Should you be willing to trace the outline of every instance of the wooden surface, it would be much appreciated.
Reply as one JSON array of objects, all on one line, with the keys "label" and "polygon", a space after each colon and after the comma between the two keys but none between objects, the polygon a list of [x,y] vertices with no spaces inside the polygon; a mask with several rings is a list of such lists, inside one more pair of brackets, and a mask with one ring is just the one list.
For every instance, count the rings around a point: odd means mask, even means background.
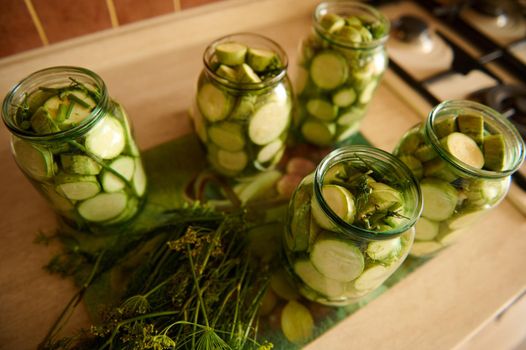
[{"label": "wooden surface", "polygon": [[[134,124],[139,145],[145,149],[190,132],[190,127],[184,113],[191,103],[198,74],[202,65],[201,57],[206,44],[215,38],[232,32],[251,31],[266,35],[280,43],[288,53],[290,62],[295,63],[297,43],[309,30],[311,12],[316,2],[311,0],[232,0],[163,17],[109,32],[97,34],[0,60],[0,95],[4,96],[11,86],[31,72],[51,65],[70,65],[83,66],[98,72],[107,83],[111,95],[127,108]],[[472,235],[445,251],[364,308],[309,345],[306,349],[448,349],[476,344],[482,350],[487,342],[477,342],[479,331],[488,328],[499,314],[514,302],[526,289],[526,219],[509,203],[505,201],[473,228]],[[51,250],[31,243],[38,229],[54,227],[52,213],[16,167],[9,150],[7,130],[1,126],[0,131],[0,213],[0,349],[34,349],[74,291],[71,283],[47,274],[41,269],[51,255]],[[422,118],[387,85],[383,83],[374,99],[362,129],[365,136],[380,148],[391,151],[402,133]],[[67,330],[86,325],[87,319],[81,307]],[[513,320],[526,320],[523,306],[514,309]],[[526,322],[518,325],[519,330],[525,330]],[[294,76],[295,70],[291,63],[290,74]]]}]

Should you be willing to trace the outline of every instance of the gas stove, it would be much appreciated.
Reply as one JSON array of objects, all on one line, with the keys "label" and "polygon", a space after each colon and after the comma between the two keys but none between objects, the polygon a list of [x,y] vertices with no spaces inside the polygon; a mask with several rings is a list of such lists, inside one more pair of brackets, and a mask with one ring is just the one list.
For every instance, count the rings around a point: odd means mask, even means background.
[{"label": "gas stove", "polygon": [[[481,102],[499,111],[515,125],[521,134],[526,140],[526,0],[476,0],[472,1],[422,0],[420,1],[384,1],[376,4],[385,15],[391,20],[392,26],[391,36],[387,45],[390,59],[390,70],[385,77],[385,83],[420,114],[424,119],[432,106],[446,99],[469,99]],[[509,198],[526,216],[526,165],[515,175]]]}]

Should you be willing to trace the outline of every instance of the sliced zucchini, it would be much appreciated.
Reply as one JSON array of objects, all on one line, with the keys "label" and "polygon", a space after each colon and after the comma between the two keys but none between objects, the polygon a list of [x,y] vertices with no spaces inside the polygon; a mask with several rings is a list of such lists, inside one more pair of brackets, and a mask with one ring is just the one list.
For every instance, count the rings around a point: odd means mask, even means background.
[{"label": "sliced zucchini", "polygon": [[60,174],[55,177],[55,182],[58,193],[63,193],[68,199],[75,200],[83,200],[94,196],[101,191],[100,186],[95,176],[85,175],[74,175]]},{"label": "sliced zucchini", "polygon": [[259,72],[264,72],[267,68],[272,63],[277,60],[276,54],[272,51],[262,49],[248,48],[246,60],[248,64],[254,71]]},{"label": "sliced zucchini", "polygon": [[145,192],[147,184],[147,180],[143,165],[140,158],[136,158],[135,161],[135,172],[133,176],[133,185],[137,195],[142,196]]},{"label": "sliced zucchini", "polygon": [[437,252],[443,248],[443,244],[433,241],[415,241],[413,244],[412,249],[411,247],[410,255],[417,257],[425,257]]},{"label": "sliced zucchini", "polygon": [[257,110],[256,110],[249,123],[248,130],[249,137],[252,142],[257,145],[265,145],[277,139],[287,128],[289,124],[290,114],[289,106],[285,103],[270,101],[262,106]]},{"label": "sliced zucchini", "polygon": [[88,221],[95,222],[103,222],[115,218],[125,210],[127,206],[127,195],[123,192],[116,192],[114,193],[101,193],[80,203],[77,208],[80,215]]},{"label": "sliced zucchini", "polygon": [[56,209],[61,212],[73,212],[74,207],[71,201],[56,191],[55,187],[47,183],[43,183],[41,188],[45,195],[55,208]]},{"label": "sliced zucchini", "polygon": [[434,239],[439,233],[440,227],[439,223],[424,217],[420,217],[415,226],[416,233],[414,238],[420,241],[429,241]]},{"label": "sliced zucchini", "polygon": [[311,120],[307,120],[302,124],[301,130],[303,137],[309,142],[316,145],[321,146],[327,146],[331,144],[335,135],[336,131],[336,126],[331,123],[324,123],[320,121]]},{"label": "sliced zucchini", "polygon": [[456,180],[458,177],[451,168],[445,161],[440,158],[436,158],[432,160],[424,163],[424,177],[434,177],[445,181],[450,183]]},{"label": "sliced zucchini", "polygon": [[245,45],[235,42],[224,42],[226,43],[221,43],[215,46],[215,54],[219,62],[226,65],[233,66],[239,65],[245,62],[245,56],[247,52],[247,48]]},{"label": "sliced zucchini", "polygon": [[45,107],[40,107],[32,116],[30,122],[31,126],[35,133],[42,135],[44,135],[58,132],[61,130],[57,124],[53,119]]},{"label": "sliced zucchini", "polygon": [[345,291],[343,283],[338,281],[329,279],[319,272],[308,259],[294,261],[294,271],[299,278],[310,288],[319,293],[329,298],[336,298],[341,296]]},{"label": "sliced zucchini", "polygon": [[456,116],[452,115],[438,122],[433,125],[433,128],[437,137],[441,139],[447,136],[452,133],[457,131],[456,124]]},{"label": "sliced zucchini", "polygon": [[346,22],[344,18],[336,14],[332,13],[327,13],[321,17],[319,22],[320,24],[327,32],[332,33],[337,32],[343,28],[346,24]]},{"label": "sliced zucchini", "polygon": [[436,179],[423,179],[420,184],[424,202],[424,206],[422,216],[435,221],[442,221],[451,217],[455,210],[458,199],[458,192],[453,186],[446,182]]},{"label": "sliced zucchini", "polygon": [[102,166],[91,158],[87,156],[78,154],[60,154],[60,160],[63,171],[70,174],[89,175],[96,175],[100,173]]},{"label": "sliced zucchini", "polygon": [[459,115],[457,118],[457,122],[459,131],[464,134],[471,138],[471,139],[477,143],[481,142],[483,138],[484,128],[484,119],[482,115],[472,115],[466,114],[464,115]]},{"label": "sliced zucchini", "polygon": [[307,102],[306,107],[307,111],[313,116],[319,119],[319,120],[328,122],[333,120],[337,117],[338,113],[338,107],[323,99],[315,98],[317,99],[311,99]]},{"label": "sliced zucchini", "polygon": [[189,113],[194,123],[193,123],[195,131],[200,140],[204,143],[206,143],[208,139],[208,137],[204,118],[200,112],[199,109],[191,108],[189,111]]},{"label": "sliced zucchini", "polygon": [[462,133],[456,132],[449,134],[446,138],[441,140],[442,146],[453,156],[462,162],[466,164],[475,168],[480,169],[484,166],[484,156],[482,152],[475,141],[471,138]]},{"label": "sliced zucchini", "polygon": [[245,168],[248,163],[248,158],[247,154],[243,151],[232,152],[220,149],[217,152],[217,159],[218,165],[225,169],[229,171],[236,172],[240,172]]},{"label": "sliced zucchini", "polygon": [[239,66],[237,75],[238,77],[238,81],[242,83],[259,83],[262,81],[259,77],[248,64],[244,63]]},{"label": "sliced zucchini", "polygon": [[273,189],[276,183],[282,175],[280,171],[276,170],[270,170],[272,171],[263,172],[253,177],[250,182],[248,182],[246,186],[243,186],[237,195],[241,202],[244,204],[250,201],[261,197],[266,194]]},{"label": "sliced zucchini", "polygon": [[484,163],[484,167],[489,170],[496,171],[502,171],[506,164],[506,151],[505,142],[502,134],[496,134],[484,137],[483,145]]},{"label": "sliced zucchini", "polygon": [[[126,180],[130,181],[134,175],[135,169],[135,159],[129,156],[121,156],[112,161],[109,166],[118,173],[123,176]],[[109,192],[116,192],[122,190],[126,185],[123,180],[118,177],[109,171],[105,170],[102,175],[101,181],[104,191]]]},{"label": "sliced zucchini", "polygon": [[284,268],[280,268],[279,270],[275,271],[272,275],[270,279],[270,286],[277,295],[283,299],[291,301],[292,300],[297,300],[300,296],[295,286],[292,282],[287,272]]},{"label": "sliced zucchini", "polygon": [[386,210],[392,206],[397,203],[403,203],[402,197],[399,191],[384,183],[380,182],[373,182],[369,184],[369,185],[372,190],[370,197],[371,201],[369,202],[374,205],[376,210]]},{"label": "sliced zucchini", "polygon": [[414,156],[420,160],[420,161],[425,162],[429,161],[437,157],[437,153],[435,151],[432,146],[425,144],[420,146],[419,146],[414,153]]},{"label": "sliced zucchini", "polygon": [[359,101],[362,104],[367,104],[372,98],[375,90],[377,86],[378,82],[377,80],[371,80],[365,87],[360,94]]},{"label": "sliced zucchini", "polygon": [[53,155],[50,151],[43,147],[26,141],[16,137],[13,137],[12,144],[12,148],[15,159],[19,167],[32,178],[37,179],[46,179],[51,178],[54,174],[54,166]]},{"label": "sliced zucchini", "polygon": [[236,70],[226,65],[222,64],[216,69],[215,73],[219,76],[228,80],[232,82],[237,82],[238,80],[238,74]]},{"label": "sliced zucchini", "polygon": [[239,96],[232,111],[229,116],[229,119],[237,119],[245,121],[248,117],[252,115],[255,109],[255,104],[257,100],[256,96],[252,95]]},{"label": "sliced zucchini", "polygon": [[341,282],[349,282],[355,279],[362,274],[365,265],[364,261],[364,257],[360,249],[350,242],[334,238],[322,238],[317,240],[314,244],[310,255],[310,259],[315,268],[326,277]]},{"label": "sliced zucchini", "polygon": [[282,310],[280,322],[281,324],[281,328],[286,339],[292,343],[297,344],[302,344],[308,341],[312,337],[314,329],[314,320],[308,308],[296,301],[289,301]]},{"label": "sliced zucchini", "polygon": [[245,138],[243,134],[243,130],[241,125],[236,123],[228,122],[222,122],[210,126],[208,130],[208,134],[212,142],[213,142],[218,146],[223,149],[233,152],[242,150],[245,146]]},{"label": "sliced zucchini", "polygon": [[295,93],[299,95],[303,92],[307,84],[309,78],[308,71],[304,68],[298,65],[297,69],[297,73],[294,86],[295,88]]},{"label": "sliced zucchini", "polygon": [[348,126],[361,121],[363,117],[363,110],[359,108],[354,107],[347,109],[345,112],[341,113],[337,120],[337,124],[340,125],[344,126]]},{"label": "sliced zucchini", "polygon": [[313,82],[320,88],[326,90],[332,90],[337,88],[347,81],[349,70],[346,60],[340,53],[330,50],[326,50],[319,53],[312,59],[310,67],[310,75]]},{"label": "sliced zucchini", "polygon": [[128,199],[128,201],[126,207],[120,214],[113,218],[105,222],[105,225],[110,225],[124,222],[129,220],[133,217],[134,217],[137,212],[139,208],[139,199],[136,197],[132,197]]},{"label": "sliced zucchini", "polygon": [[118,156],[123,151],[126,144],[126,138],[123,127],[117,119],[108,115],[106,115],[88,132],[85,141],[85,145],[88,151],[103,159],[112,159]]},{"label": "sliced zucchini", "polygon": [[373,241],[368,244],[366,252],[369,257],[374,260],[381,261],[387,260],[396,256],[401,252],[402,246],[400,237],[393,238],[395,239]]},{"label": "sliced zucchini", "polygon": [[276,140],[268,144],[261,148],[257,155],[257,161],[262,164],[268,162],[273,159],[275,155],[279,153],[279,152],[284,146],[283,141],[280,139],[276,139]]},{"label": "sliced zucchini", "polygon": [[421,179],[423,175],[424,171],[422,164],[416,157],[408,155],[403,155],[399,156],[399,158],[411,171],[413,174],[417,179]]},{"label": "sliced zucchini", "polygon": [[341,107],[347,107],[353,104],[356,99],[356,93],[354,89],[352,88],[342,88],[335,92],[332,96],[332,101],[336,106]]},{"label": "sliced zucchini", "polygon": [[359,291],[370,291],[379,287],[393,272],[391,268],[380,265],[374,265],[367,268],[354,282],[354,288]]},{"label": "sliced zucchini", "polygon": [[207,83],[202,85],[197,94],[197,102],[199,109],[205,118],[212,122],[223,120],[228,116],[233,106],[233,98],[231,95],[215,86],[211,83]]},{"label": "sliced zucchini", "polygon": [[397,154],[402,155],[413,155],[424,141],[421,133],[417,131],[411,131],[405,135],[400,143],[397,148]]},{"label": "sliced zucchini", "polygon": [[[322,194],[325,201],[331,210],[339,217],[346,222],[350,224],[354,221],[354,217],[356,213],[356,209],[353,196],[346,188],[336,185],[324,185],[322,189]],[[321,208],[315,196],[312,196],[311,201],[311,212],[317,223],[323,228],[329,230],[334,229],[335,224],[333,223]]]}]

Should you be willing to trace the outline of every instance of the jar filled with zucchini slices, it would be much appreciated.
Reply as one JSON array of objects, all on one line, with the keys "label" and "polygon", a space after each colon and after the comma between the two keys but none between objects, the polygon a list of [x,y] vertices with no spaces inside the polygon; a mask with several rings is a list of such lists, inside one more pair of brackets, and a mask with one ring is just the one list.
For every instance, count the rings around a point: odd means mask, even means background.
[{"label": "jar filled with zucchini slices", "polygon": [[388,58],[384,45],[388,37],[390,22],[375,9],[367,5],[350,1],[334,1],[320,3],[314,12],[313,21],[313,32],[300,43],[297,77],[295,81],[295,89],[298,107],[295,116],[295,127],[301,139],[318,146],[328,146],[343,141],[357,132],[370,102],[388,63]]},{"label": "jar filled with zucchini slices", "polygon": [[335,150],[322,160],[315,171],[303,179],[291,198],[283,244],[288,268],[302,293],[308,299],[328,305],[343,305],[355,302],[377,288],[400,266],[407,256],[414,239],[414,225],[422,209],[421,193],[416,179],[408,168],[400,160],[384,151],[368,146],[347,146]]},{"label": "jar filled with zucchini slices", "polygon": [[243,33],[226,36],[215,41],[206,48],[204,55],[204,68],[200,75],[197,86],[196,105],[192,112],[195,130],[206,148],[208,160],[214,169],[223,175],[235,178],[246,178],[271,168],[278,163],[284,151],[290,127],[292,101],[290,84],[286,74],[287,56],[279,45],[267,38],[256,34]]},{"label": "jar filled with zucchini slices", "polygon": [[520,135],[513,125],[495,110],[475,102],[459,100],[451,100],[439,104],[431,111],[427,120],[409,130],[402,138],[394,152],[412,171],[419,180],[424,200],[422,216],[416,224],[416,238],[410,255],[417,257],[431,256],[446,246],[454,242],[465,233],[469,233],[469,227],[482,218],[488,210],[498,205],[505,196],[510,185],[511,176],[520,166],[524,158],[524,143]]},{"label": "jar filled with zucchini slices", "polygon": [[134,217],[141,207],[146,189],[146,179],[139,152],[132,135],[127,115],[122,106],[110,98],[103,80],[96,74],[86,69],[74,67],[52,67],[31,74],[12,88],[3,102],[2,116],[5,124],[12,134],[11,144],[14,157],[19,167],[60,216],[79,228],[91,228],[122,223]]}]

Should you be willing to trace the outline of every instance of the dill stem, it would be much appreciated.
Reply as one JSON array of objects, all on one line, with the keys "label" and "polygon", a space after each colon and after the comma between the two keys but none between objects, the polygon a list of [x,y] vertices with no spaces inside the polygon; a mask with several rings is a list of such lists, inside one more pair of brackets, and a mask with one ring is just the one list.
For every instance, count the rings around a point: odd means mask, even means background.
[{"label": "dill stem", "polygon": [[[189,246],[187,246],[187,251],[190,265],[190,269],[192,272],[192,276],[194,280],[195,286],[197,292],[199,303],[201,307],[206,326],[209,327],[209,323],[205,306],[203,299],[201,290],[199,286],[199,282],[196,275],[195,267],[191,254],[191,250]],[[198,314],[198,310],[196,310],[196,314]]]}]

